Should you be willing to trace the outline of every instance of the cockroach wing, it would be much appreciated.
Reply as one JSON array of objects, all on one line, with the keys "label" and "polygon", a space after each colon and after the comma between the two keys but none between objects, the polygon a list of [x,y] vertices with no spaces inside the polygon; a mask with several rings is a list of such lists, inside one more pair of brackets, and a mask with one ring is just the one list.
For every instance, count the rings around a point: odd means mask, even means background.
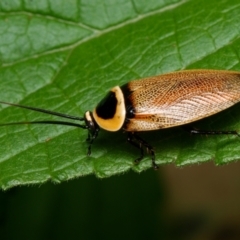
[{"label": "cockroach wing", "polygon": [[231,71],[207,70],[190,70],[171,73],[162,75],[129,82],[127,86],[130,93],[127,97],[132,106],[134,114],[132,118],[127,119],[124,129],[127,131],[146,131],[172,127],[187,124],[204,118],[219,112],[232,106],[240,101],[240,73]]}]

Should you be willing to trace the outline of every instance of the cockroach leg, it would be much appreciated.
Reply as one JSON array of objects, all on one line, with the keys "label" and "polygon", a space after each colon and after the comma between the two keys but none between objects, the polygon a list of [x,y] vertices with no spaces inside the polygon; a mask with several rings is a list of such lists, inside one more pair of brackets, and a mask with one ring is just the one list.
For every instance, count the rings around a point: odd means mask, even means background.
[{"label": "cockroach leg", "polygon": [[189,125],[184,125],[186,126],[182,126],[183,129],[187,131],[191,134],[195,134],[208,135],[235,135],[239,137],[240,137],[240,134],[236,131],[235,130],[229,131],[213,130],[200,130],[193,127]]},{"label": "cockroach leg", "polygon": [[86,140],[88,142],[91,140],[91,136],[89,132],[88,131],[88,136]]},{"label": "cockroach leg", "polygon": [[143,148],[141,144],[137,143],[134,141],[134,136],[136,136],[132,133],[128,133],[128,136],[127,141],[135,147],[139,149],[140,149],[140,157],[134,160],[134,161],[137,165],[143,158],[144,154]]},{"label": "cockroach leg", "polygon": [[98,135],[99,129],[95,129],[95,131],[93,132],[89,131],[88,134],[88,138],[85,140],[89,142],[88,150],[87,155],[88,156],[92,155],[91,154],[91,147],[94,141],[97,137]]},{"label": "cockroach leg", "polygon": [[135,160],[134,162],[137,164],[143,159],[144,155],[144,147],[145,147],[147,152],[151,155],[152,165],[155,170],[157,170],[159,168],[157,164],[155,162],[155,153],[153,147],[150,145],[139,136],[133,132],[129,132],[128,135],[127,141],[134,146],[139,149],[140,149],[140,157]]}]

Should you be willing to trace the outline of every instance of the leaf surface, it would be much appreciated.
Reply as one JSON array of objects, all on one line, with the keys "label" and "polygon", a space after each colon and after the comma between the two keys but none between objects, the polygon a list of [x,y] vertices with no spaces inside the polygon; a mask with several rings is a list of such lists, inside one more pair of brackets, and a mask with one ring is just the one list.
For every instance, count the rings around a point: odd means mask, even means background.
[{"label": "leaf surface", "polygon": [[[182,1],[172,0],[162,1],[94,0],[72,1],[50,0],[46,1],[2,0],[0,6],[0,99],[4,101],[43,108],[72,115],[83,116],[84,112],[93,109],[111,87],[123,84],[131,80],[178,70],[199,68],[239,70],[240,41],[239,32],[240,3],[236,0],[228,1],[216,1],[196,0]],[[23,184],[40,183],[50,180],[58,182],[94,173],[99,177],[106,177],[133,169],[140,172],[152,166],[148,155],[137,167],[132,162],[140,153],[126,142],[126,133],[119,132],[113,133],[101,131],[92,148],[92,157],[87,157],[86,131],[70,127],[58,126],[21,125],[21,126],[2,127],[0,133],[0,186],[4,189]],[[240,159],[240,140],[234,136],[190,136],[180,128],[174,128],[158,131],[144,133],[140,135],[155,147],[158,164],[175,163],[179,165],[204,162],[213,159],[217,165]],[[200,129],[233,130],[240,129],[240,115],[237,106],[195,124]],[[0,111],[0,123],[22,121],[30,121],[56,118],[38,113],[2,105]]]}]

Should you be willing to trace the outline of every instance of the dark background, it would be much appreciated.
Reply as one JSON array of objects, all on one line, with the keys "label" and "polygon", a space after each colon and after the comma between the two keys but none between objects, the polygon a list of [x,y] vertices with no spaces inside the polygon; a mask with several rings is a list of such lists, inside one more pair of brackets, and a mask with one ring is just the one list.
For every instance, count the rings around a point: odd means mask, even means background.
[{"label": "dark background", "polygon": [[173,165],[162,166],[159,171],[149,170],[140,174],[131,171],[125,174],[104,179],[99,179],[94,176],[84,177],[59,184],[47,183],[40,186],[31,186],[17,187],[0,193],[0,233],[1,239],[133,239],[185,239],[190,240],[211,239],[215,240],[230,239],[240,239],[240,163],[235,163],[223,166],[215,166],[212,162],[199,165],[189,166],[178,168]]}]

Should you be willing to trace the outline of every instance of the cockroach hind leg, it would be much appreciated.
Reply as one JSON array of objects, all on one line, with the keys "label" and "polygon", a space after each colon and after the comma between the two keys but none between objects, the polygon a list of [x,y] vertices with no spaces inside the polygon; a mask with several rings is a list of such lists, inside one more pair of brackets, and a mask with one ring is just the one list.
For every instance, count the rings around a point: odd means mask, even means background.
[{"label": "cockroach hind leg", "polygon": [[240,134],[235,130],[229,130],[231,131],[223,130],[224,131],[218,130],[205,130],[197,129],[189,125],[186,125],[182,126],[183,129],[187,131],[191,134],[209,135],[234,135],[240,137]]},{"label": "cockroach hind leg", "polygon": [[155,152],[152,146],[151,146],[147,143],[145,141],[145,146],[148,153],[149,154],[151,155],[152,165],[155,170],[156,170],[160,167],[156,164],[155,159]]},{"label": "cockroach hind leg", "polygon": [[151,150],[150,148],[149,151],[152,157],[152,165],[154,169],[154,170],[158,170],[159,168],[160,167],[156,164],[155,159],[155,153],[153,148],[151,146]]},{"label": "cockroach hind leg", "polygon": [[140,137],[133,132],[129,132],[131,133],[128,133],[128,137],[127,140],[130,144],[134,146],[140,150],[140,157],[135,160],[134,161],[135,164],[137,164],[143,159],[144,155],[144,146],[146,149],[147,153],[149,153],[151,155],[152,165],[155,170],[156,170],[160,167],[155,163],[155,153],[153,148],[145,141]]}]

